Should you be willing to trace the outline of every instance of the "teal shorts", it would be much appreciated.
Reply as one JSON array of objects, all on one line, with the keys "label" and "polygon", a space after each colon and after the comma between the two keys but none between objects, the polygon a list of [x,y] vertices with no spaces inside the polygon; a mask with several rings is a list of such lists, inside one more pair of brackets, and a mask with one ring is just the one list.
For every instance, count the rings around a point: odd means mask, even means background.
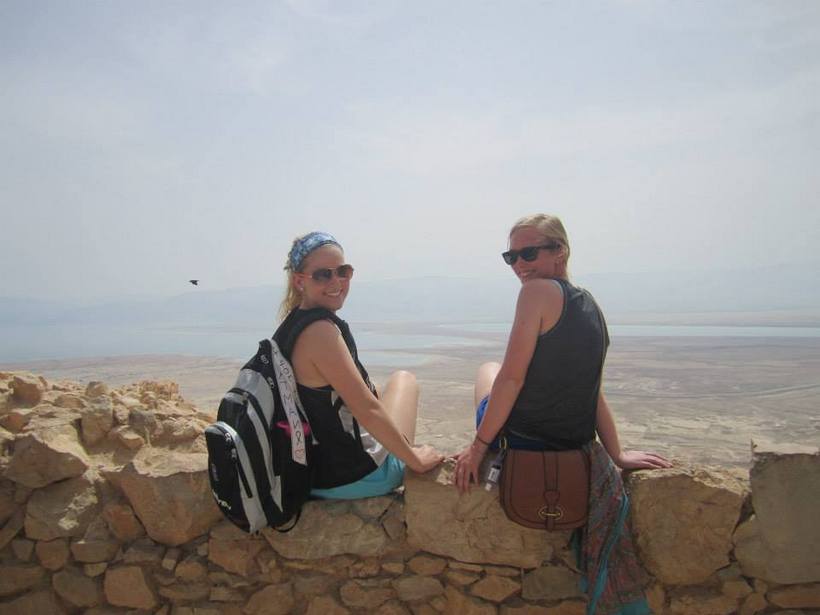
[{"label": "teal shorts", "polygon": [[390,453],[389,454],[381,466],[363,478],[353,483],[326,489],[311,489],[311,496],[322,499],[358,499],[388,494],[402,484],[405,464]]}]

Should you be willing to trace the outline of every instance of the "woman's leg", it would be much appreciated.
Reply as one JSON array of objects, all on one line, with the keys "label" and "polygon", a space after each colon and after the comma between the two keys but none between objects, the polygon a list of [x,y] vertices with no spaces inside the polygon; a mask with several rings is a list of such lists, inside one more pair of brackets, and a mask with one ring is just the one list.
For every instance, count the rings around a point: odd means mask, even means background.
[{"label": "woman's leg", "polygon": [[477,407],[482,400],[489,395],[495,379],[501,367],[500,363],[496,362],[489,362],[481,365],[477,371],[474,393],[474,407]]},{"label": "woman's leg", "polygon": [[406,438],[410,444],[414,444],[418,406],[419,391],[416,379],[412,373],[405,371],[397,371],[392,374],[386,384],[381,396],[381,400],[387,412],[391,417],[400,431]]}]

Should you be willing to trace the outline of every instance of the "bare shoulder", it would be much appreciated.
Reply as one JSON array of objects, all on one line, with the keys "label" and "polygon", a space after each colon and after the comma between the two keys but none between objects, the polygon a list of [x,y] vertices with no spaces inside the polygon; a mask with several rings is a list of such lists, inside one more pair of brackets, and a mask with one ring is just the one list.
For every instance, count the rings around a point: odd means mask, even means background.
[{"label": "bare shoulder", "polygon": [[334,323],[329,320],[318,320],[308,325],[307,325],[298,338],[297,344],[303,348],[311,349],[316,348],[328,349],[335,346],[341,335],[339,330]]},{"label": "bare shoulder", "polygon": [[559,283],[551,279],[532,279],[524,282],[519,293],[520,300],[527,300],[539,302],[553,303],[557,302],[560,304],[563,300],[563,291]]}]

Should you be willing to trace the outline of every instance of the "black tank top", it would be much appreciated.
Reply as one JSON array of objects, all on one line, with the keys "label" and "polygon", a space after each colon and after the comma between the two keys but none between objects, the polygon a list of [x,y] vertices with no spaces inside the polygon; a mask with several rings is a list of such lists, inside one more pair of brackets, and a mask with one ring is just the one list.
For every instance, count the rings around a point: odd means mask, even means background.
[{"label": "black tank top", "polygon": [[[315,472],[312,488],[330,488],[352,483],[364,477],[379,467],[388,455],[388,451],[358,423],[342,399],[331,386],[313,388],[297,383],[298,392],[309,421],[313,435],[318,442],[314,459]],[[375,395],[375,390],[364,367],[359,362],[356,345],[347,323],[331,312],[322,308],[303,310],[296,308],[286,317],[273,336],[284,355],[290,361],[298,337],[307,325],[322,319],[330,320],[338,327],[357,367],[366,384]]]},{"label": "black tank top", "polygon": [[562,314],[554,327],[539,336],[523,385],[505,426],[506,430],[514,435],[543,441],[547,450],[564,450],[580,448],[595,437],[597,402],[601,381],[601,372],[609,341],[609,337],[603,315],[589,292],[559,279],[564,298]]}]

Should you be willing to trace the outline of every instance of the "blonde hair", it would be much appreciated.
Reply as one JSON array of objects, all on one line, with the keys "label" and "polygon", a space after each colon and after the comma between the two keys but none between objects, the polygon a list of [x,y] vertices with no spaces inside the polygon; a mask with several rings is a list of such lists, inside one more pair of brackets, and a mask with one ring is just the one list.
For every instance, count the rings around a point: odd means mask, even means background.
[{"label": "blonde hair", "polygon": [[562,249],[563,255],[562,261],[568,278],[568,262],[570,255],[570,246],[566,231],[560,219],[556,216],[541,213],[525,216],[516,221],[510,230],[509,235],[522,228],[533,228],[545,237],[545,239],[554,241],[559,244]]},{"label": "blonde hair", "polygon": [[[311,232],[295,238],[292,243],[286,259],[284,267],[286,278],[286,287],[285,294],[278,311],[278,317],[279,321],[284,320],[288,314],[300,304],[302,299],[302,292],[296,287],[293,274],[302,272],[308,259],[312,250],[329,244],[338,246],[341,251],[341,245],[329,235],[323,234],[325,238],[329,238],[332,241],[325,241],[313,248],[309,248],[307,253],[302,252],[301,257],[295,260],[293,258],[294,250],[308,238],[318,234],[317,232]],[[294,262],[298,263],[294,269],[293,265]]]}]

